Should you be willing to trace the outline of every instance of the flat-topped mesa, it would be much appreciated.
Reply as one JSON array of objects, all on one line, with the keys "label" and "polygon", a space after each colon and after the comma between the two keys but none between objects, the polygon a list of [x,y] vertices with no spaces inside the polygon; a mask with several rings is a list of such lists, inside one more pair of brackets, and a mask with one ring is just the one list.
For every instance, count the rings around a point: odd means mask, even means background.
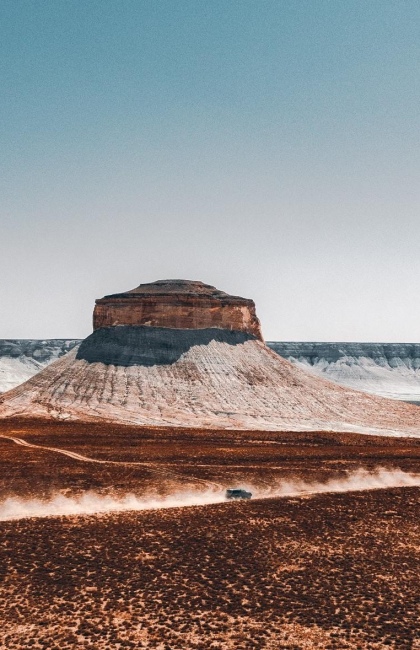
[{"label": "flat-topped mesa", "polygon": [[199,329],[216,328],[244,332],[262,340],[261,326],[257,317],[253,300],[230,295],[200,281],[174,280],[161,280],[156,282],[145,284],[127,292],[104,296],[96,301],[93,317],[93,329],[120,326],[146,326],[179,329]]},{"label": "flat-topped mesa", "polygon": [[268,348],[261,339],[260,327],[253,301],[228,295],[200,282],[167,280],[141,286],[132,291],[105,297],[97,302],[94,315],[95,331],[76,348],[39,372],[25,383],[0,396],[0,418],[38,418],[122,423],[151,427],[194,427],[200,429],[303,431],[351,431],[392,436],[399,435],[419,437],[419,407],[362,393],[327,381],[295,366]]}]

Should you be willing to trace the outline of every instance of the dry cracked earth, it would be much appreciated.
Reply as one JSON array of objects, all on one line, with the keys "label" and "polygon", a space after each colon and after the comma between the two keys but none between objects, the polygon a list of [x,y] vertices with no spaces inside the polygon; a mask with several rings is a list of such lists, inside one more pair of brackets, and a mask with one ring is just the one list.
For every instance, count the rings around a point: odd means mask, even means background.
[{"label": "dry cracked earth", "polygon": [[[47,650],[142,648],[161,650],[256,649],[420,649],[420,600],[419,577],[420,543],[420,487],[405,487],[355,492],[321,494],[149,511],[35,518],[1,521],[0,570],[0,649],[42,648]],[[12,496],[21,498],[48,497],[57,494],[79,494],[91,489],[100,494],[163,493],[202,481],[223,487],[245,483],[263,487],[281,479],[322,481],[341,477],[353,469],[382,467],[419,472],[420,440],[378,438],[353,434],[236,432],[137,428],[16,421],[0,423],[0,471],[0,501]],[[50,450],[14,444],[9,437],[120,464],[88,463]]]}]

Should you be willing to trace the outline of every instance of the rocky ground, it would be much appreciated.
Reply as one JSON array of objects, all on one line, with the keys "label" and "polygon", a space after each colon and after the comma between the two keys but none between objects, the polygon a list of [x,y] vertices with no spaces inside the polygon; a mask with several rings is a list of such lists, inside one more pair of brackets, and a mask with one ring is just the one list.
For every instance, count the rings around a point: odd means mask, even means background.
[{"label": "rocky ground", "polygon": [[[162,494],[184,487],[194,487],[201,481],[224,489],[235,483],[245,483],[264,490],[281,480],[326,481],[333,478],[344,478],[350,471],[362,468],[370,472],[378,467],[397,468],[406,471],[419,471],[420,439],[392,438],[349,433],[313,432],[273,432],[144,427],[131,427],[118,425],[73,423],[36,420],[0,420],[0,496],[47,497],[59,491],[68,494],[76,494],[92,489],[102,494],[125,494],[129,491],[145,493],[151,490]],[[17,437],[35,445],[64,449],[95,459],[112,463],[85,463],[39,447],[30,449],[11,443],[9,437]]]},{"label": "rocky ground", "polygon": [[[96,649],[147,648],[163,650],[208,649],[345,649],[420,648],[418,567],[420,558],[420,487],[400,488],[258,500],[194,507],[83,516],[32,518],[0,522],[0,618],[2,622],[0,648]],[[16,421],[2,424],[0,434],[47,447],[55,447],[94,458],[123,464],[90,463],[44,449],[25,447],[0,438],[1,501],[8,496],[29,497],[94,490],[102,494],[155,491],[163,493],[183,484],[190,486],[197,480],[227,486],[245,483],[263,487],[276,480],[325,481],[361,467],[371,470],[378,466],[418,472],[420,451],[419,440],[378,438],[353,434],[201,431],[119,427]]]}]

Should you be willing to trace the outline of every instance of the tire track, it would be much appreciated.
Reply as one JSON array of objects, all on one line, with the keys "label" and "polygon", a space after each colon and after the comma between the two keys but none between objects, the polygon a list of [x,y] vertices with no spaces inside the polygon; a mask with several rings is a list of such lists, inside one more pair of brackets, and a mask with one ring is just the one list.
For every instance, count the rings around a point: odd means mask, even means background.
[{"label": "tire track", "polygon": [[187,477],[172,470],[165,467],[159,468],[153,463],[137,461],[119,461],[104,459],[98,459],[90,457],[74,452],[65,449],[40,445],[28,442],[23,439],[15,437],[2,435],[0,433],[0,438],[12,441],[16,444],[28,448],[33,448],[61,454],[78,461],[88,463],[117,466],[124,466],[128,467],[137,466],[144,467],[150,471],[164,476],[168,478],[174,477],[179,480],[185,481],[190,479],[203,484],[214,489],[224,489],[221,484],[210,481],[193,476]]}]

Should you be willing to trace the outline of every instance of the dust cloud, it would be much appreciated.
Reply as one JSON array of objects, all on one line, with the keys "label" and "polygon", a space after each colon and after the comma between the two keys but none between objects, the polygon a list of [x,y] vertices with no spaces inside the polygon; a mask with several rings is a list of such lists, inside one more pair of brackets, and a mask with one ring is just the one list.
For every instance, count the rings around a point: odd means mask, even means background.
[{"label": "dust cloud", "polygon": [[133,494],[128,494],[121,496],[104,495],[91,491],[78,496],[67,496],[59,493],[47,500],[35,499],[23,499],[11,497],[0,503],[0,521],[30,517],[39,517],[69,515],[85,515],[110,512],[135,511],[203,505],[225,502],[224,492],[217,493],[208,490],[198,491],[179,492],[165,497],[140,497]]},{"label": "dust cloud", "polygon": [[255,497],[262,498],[296,496],[308,494],[317,494],[322,493],[359,491],[375,489],[382,489],[396,487],[420,487],[420,474],[410,473],[397,469],[391,470],[380,467],[372,471],[361,468],[352,471],[348,471],[343,478],[334,478],[324,482],[308,482],[296,480],[288,481],[281,481],[272,486],[261,491],[256,490]]},{"label": "dust cloud", "polygon": [[[0,503],[0,521],[37,517],[76,515],[89,515],[103,513],[130,511],[138,511],[169,508],[199,506],[226,502],[225,493],[226,487],[221,484],[219,490],[213,489],[180,491],[164,497],[140,497],[134,494],[128,494],[121,496],[103,495],[93,491],[86,492],[78,496],[69,496],[59,493],[47,500],[10,497]],[[344,492],[401,487],[420,487],[420,475],[397,470],[378,468],[373,471],[359,469],[348,473],[342,478],[335,478],[325,482],[308,482],[297,480],[278,481],[269,488],[260,489],[247,482],[242,483],[240,487],[250,490],[255,498],[263,499],[265,498],[313,495],[321,493]]]}]

